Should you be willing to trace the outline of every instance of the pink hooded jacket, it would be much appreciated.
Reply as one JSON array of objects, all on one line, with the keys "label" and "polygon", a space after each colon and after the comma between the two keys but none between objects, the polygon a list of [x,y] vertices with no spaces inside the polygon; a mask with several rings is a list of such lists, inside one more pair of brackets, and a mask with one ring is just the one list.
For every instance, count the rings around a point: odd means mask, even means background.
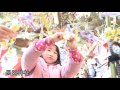
[{"label": "pink hooded jacket", "polygon": [[[73,78],[75,75],[77,75],[78,72],[79,72],[81,66],[82,60],[83,58],[82,55],[79,53],[76,54],[79,55],[79,61],[74,60],[74,58],[71,57],[71,60],[68,61],[67,63],[64,64],[63,66],[59,65],[58,63],[57,65],[53,64],[53,65],[49,65],[44,61],[44,59],[40,57],[42,53],[42,50],[45,50],[45,47],[46,45],[50,45],[48,43],[46,44],[46,41],[47,39],[46,39],[44,43],[42,40],[38,42],[39,43],[39,45],[38,44],[36,44],[29,47],[28,50],[23,55],[22,59],[21,59],[21,67],[22,67],[22,70],[27,70],[31,72],[29,75],[24,75],[25,78]],[[44,49],[42,49],[43,47],[42,46],[44,46]],[[70,52],[72,55],[73,56],[72,52]],[[42,45],[41,47],[40,45]],[[75,53],[74,56],[75,56]],[[31,70],[32,70],[32,73]],[[41,44],[42,43],[42,44]],[[38,46],[37,46],[38,45]]]}]

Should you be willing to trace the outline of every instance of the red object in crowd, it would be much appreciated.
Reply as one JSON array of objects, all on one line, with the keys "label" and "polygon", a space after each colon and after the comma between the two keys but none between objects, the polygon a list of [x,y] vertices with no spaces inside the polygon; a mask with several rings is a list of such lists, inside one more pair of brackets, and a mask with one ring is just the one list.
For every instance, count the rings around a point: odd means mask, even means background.
[{"label": "red object in crowd", "polygon": [[2,48],[0,52],[0,60],[4,54],[8,51],[8,48]]},{"label": "red object in crowd", "polygon": [[108,48],[108,43],[103,44],[104,47],[107,48]]},{"label": "red object in crowd", "polygon": [[22,70],[21,65],[21,58],[22,57],[18,58],[18,63],[12,68],[15,70]]}]

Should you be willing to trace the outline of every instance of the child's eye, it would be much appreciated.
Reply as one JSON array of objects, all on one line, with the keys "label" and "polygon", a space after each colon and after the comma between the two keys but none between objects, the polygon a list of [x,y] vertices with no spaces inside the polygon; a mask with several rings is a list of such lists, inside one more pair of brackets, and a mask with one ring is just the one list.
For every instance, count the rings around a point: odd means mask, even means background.
[{"label": "child's eye", "polygon": [[51,51],[49,48],[48,51]]},{"label": "child's eye", "polygon": [[57,52],[54,52],[54,54],[57,54]]}]

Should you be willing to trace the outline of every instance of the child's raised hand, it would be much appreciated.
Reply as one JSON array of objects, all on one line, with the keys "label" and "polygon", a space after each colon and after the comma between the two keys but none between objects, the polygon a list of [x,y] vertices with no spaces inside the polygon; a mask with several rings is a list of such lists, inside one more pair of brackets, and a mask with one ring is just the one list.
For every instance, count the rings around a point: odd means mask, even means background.
[{"label": "child's raised hand", "polygon": [[59,32],[55,33],[52,37],[51,35],[51,39],[55,42],[57,42],[63,39],[63,34],[65,33]]},{"label": "child's raised hand", "polygon": [[77,46],[75,38],[71,36],[69,40],[68,41],[67,47],[72,50],[77,49]]}]

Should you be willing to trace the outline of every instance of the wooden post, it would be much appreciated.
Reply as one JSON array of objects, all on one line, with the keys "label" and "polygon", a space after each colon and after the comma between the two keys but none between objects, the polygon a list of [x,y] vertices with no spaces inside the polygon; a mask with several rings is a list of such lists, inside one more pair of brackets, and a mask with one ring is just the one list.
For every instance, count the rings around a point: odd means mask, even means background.
[{"label": "wooden post", "polygon": [[53,14],[54,20],[54,22],[57,26],[59,23],[59,19],[58,12],[54,12]]}]

